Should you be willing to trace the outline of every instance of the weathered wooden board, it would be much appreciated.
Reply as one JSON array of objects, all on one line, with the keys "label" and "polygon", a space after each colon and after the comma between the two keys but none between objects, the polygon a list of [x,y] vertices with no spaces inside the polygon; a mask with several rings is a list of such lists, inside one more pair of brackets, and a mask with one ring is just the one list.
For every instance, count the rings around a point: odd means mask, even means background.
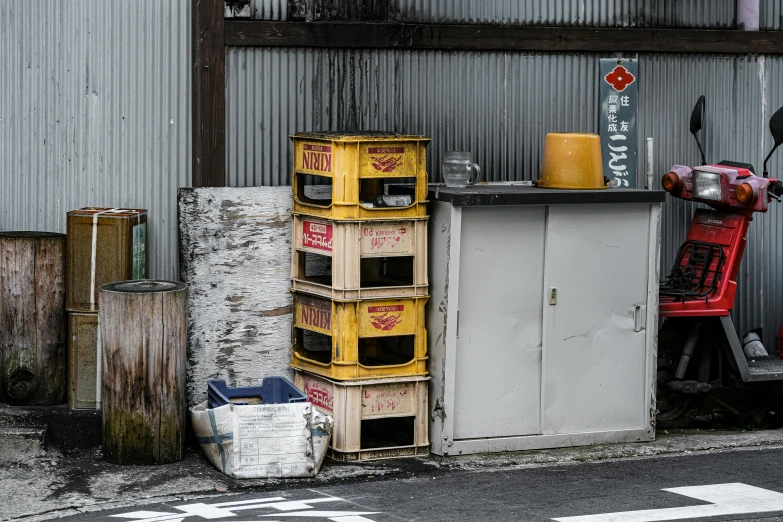
[{"label": "weathered wooden board", "polygon": [[293,376],[288,366],[290,361],[292,304],[289,286],[291,251],[291,187],[259,187],[255,188],[180,188],[178,199],[181,278],[190,286],[188,337],[188,403],[193,406],[206,399],[207,379],[224,378],[231,387],[259,384],[265,375]]},{"label": "weathered wooden board", "polygon": [[65,402],[67,381],[65,291],[65,235],[45,232],[1,232],[0,237],[0,401],[16,405],[55,405]]}]

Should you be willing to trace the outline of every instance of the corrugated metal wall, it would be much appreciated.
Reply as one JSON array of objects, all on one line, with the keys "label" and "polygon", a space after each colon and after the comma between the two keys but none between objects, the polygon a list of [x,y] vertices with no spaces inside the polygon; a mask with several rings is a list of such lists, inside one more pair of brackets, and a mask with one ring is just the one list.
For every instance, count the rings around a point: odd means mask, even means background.
[{"label": "corrugated metal wall", "polygon": [[765,30],[783,30],[783,2],[780,0],[760,0],[760,29]]},{"label": "corrugated metal wall", "polygon": [[[596,54],[561,54],[434,51],[234,48],[229,51],[227,67],[227,159],[230,186],[279,185],[289,184],[292,152],[287,136],[295,131],[373,129],[422,134],[434,138],[429,150],[429,170],[433,179],[439,179],[439,158],[444,150],[472,150],[490,180],[537,179],[544,137],[550,131],[596,131],[596,99],[598,58]],[[698,150],[688,131],[689,112],[700,94],[707,95],[706,146],[710,161],[729,159],[754,163],[758,169],[772,142],[766,123],[773,111],[783,104],[783,58],[640,54],[640,151],[646,136],[655,138],[655,174],[662,175],[674,163],[698,164]],[[753,220],[735,317],[742,331],[764,325],[766,342],[770,342],[783,318],[783,244],[783,215],[774,202],[770,213]],[[664,215],[662,263],[666,271],[684,236],[693,206],[669,199]],[[783,151],[772,159],[770,172],[783,177]],[[640,173],[645,160],[639,157]]]},{"label": "corrugated metal wall", "polygon": [[[374,2],[358,2],[352,0],[270,0],[252,0],[253,17],[261,19],[284,20],[294,17],[298,11],[309,21],[326,20],[377,20],[426,23],[464,23],[520,25],[624,27],[735,27],[735,0],[485,0],[386,0]],[[302,6],[295,12],[289,12],[289,4]],[[780,0],[760,0],[764,3],[772,4]]]},{"label": "corrugated metal wall", "polygon": [[22,2],[0,2],[0,214],[0,230],[30,229],[65,232],[66,211],[84,206],[141,207],[149,209],[149,277],[177,278],[176,189],[190,184],[191,172],[190,0],[118,0],[109,2],[101,0],[26,0]]},{"label": "corrugated metal wall", "polygon": [[[0,198],[0,230],[24,229],[64,230],[66,210],[88,205],[143,206],[150,210],[150,276],[177,278],[176,187],[190,184],[190,0],[115,0],[0,2]],[[434,137],[429,168],[436,177],[440,152],[448,148],[472,149],[493,180],[532,179],[538,171],[543,137],[548,130],[593,130],[596,121],[595,100],[597,55],[416,51],[367,51],[235,48],[228,54],[228,171],[231,186],[288,184],[290,148],[286,136],[296,130],[372,128],[421,133]],[[687,114],[702,88],[708,96],[707,143],[710,159],[731,158],[759,164],[769,144],[765,120],[783,101],[783,62],[782,58],[641,55],[641,133],[656,138],[656,173],[663,173],[672,162],[697,162],[696,148],[687,133]],[[663,0],[545,1],[389,0],[381,11],[358,13],[345,8],[347,0],[314,0],[313,16],[324,18],[381,18],[401,21],[604,26],[734,27],[734,0]],[[767,343],[783,315],[782,214],[774,204],[772,212],[753,221],[748,256],[743,266],[737,318],[742,330],[764,324]],[[663,261],[666,265],[682,238],[692,208],[670,201],[665,212]],[[253,0],[256,18],[287,19],[288,0]],[[783,16],[779,0],[762,0],[762,29],[780,29]],[[772,159],[773,173],[781,174],[782,157]]]},{"label": "corrugated metal wall", "polygon": [[[663,175],[671,164],[698,164],[700,160],[698,149],[688,130],[688,117],[695,101],[701,93],[706,96],[706,124],[704,136],[707,161],[733,160],[752,163],[760,176],[764,158],[772,147],[772,140],[768,127],[768,121],[773,112],[783,104],[783,57],[672,56],[655,55],[640,57],[640,97],[642,101],[640,116],[641,134],[655,139],[655,171]],[[763,326],[765,344],[769,346],[783,321],[783,213],[782,205],[773,201],[767,214],[756,216],[750,227],[746,255],[741,267],[734,319],[741,332]],[[663,223],[662,269],[667,273],[685,235],[695,205],[667,197]],[[778,151],[769,164],[770,176],[783,178],[783,152]]]}]

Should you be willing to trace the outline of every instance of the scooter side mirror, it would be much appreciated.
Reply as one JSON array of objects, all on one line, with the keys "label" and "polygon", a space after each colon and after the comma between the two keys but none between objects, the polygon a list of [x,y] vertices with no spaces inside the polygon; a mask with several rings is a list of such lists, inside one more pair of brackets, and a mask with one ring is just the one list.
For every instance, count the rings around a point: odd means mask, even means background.
[{"label": "scooter side mirror", "polygon": [[699,131],[703,128],[703,121],[705,102],[705,96],[701,95],[697,101],[692,112],[690,120],[690,132],[695,135]]},{"label": "scooter side mirror", "polygon": [[767,163],[770,157],[781,144],[783,144],[783,107],[780,107],[773,115],[770,120],[769,125],[770,131],[773,137],[774,142],[774,146],[770,152],[764,160],[763,171],[763,177],[768,177]]},{"label": "scooter side mirror", "polygon": [[690,130],[697,142],[702,159],[702,165],[706,165],[706,157],[701,143],[697,135],[697,134],[703,127],[703,123],[705,103],[705,96],[701,95],[697,101],[692,112],[690,120]]},{"label": "scooter side mirror", "polygon": [[770,131],[773,137],[776,147],[783,144],[783,106],[774,113],[770,120],[769,125]]}]

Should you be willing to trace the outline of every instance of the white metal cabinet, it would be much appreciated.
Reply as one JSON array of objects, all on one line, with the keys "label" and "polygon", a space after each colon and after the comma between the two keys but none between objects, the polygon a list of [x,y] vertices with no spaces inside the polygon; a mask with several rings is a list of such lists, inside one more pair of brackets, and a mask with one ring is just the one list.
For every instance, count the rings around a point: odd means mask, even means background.
[{"label": "white metal cabinet", "polygon": [[[445,455],[654,439],[651,411],[654,407],[655,335],[657,308],[659,217],[663,193],[646,191],[578,192],[489,185],[478,189],[443,189],[431,194],[430,249],[430,297],[428,313],[431,389],[432,452]],[[550,304],[551,290],[556,288],[556,304]]]}]

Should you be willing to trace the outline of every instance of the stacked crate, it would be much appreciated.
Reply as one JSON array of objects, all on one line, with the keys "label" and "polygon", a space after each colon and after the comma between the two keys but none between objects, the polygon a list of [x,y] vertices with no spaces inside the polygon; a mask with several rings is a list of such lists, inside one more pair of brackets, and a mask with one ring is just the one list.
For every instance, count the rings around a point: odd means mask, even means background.
[{"label": "stacked crate", "polygon": [[333,415],[336,422],[329,455],[340,460],[360,460],[427,453],[429,448],[427,414],[427,350],[424,307],[428,297],[427,266],[427,193],[426,148],[430,140],[420,136],[373,133],[356,135],[299,133],[292,137],[294,146],[293,197],[293,227],[291,281],[294,307],[292,365],[296,370],[295,382],[313,404]]},{"label": "stacked crate", "polygon": [[71,409],[101,409],[100,392],[100,333],[98,317],[98,295],[100,286],[106,283],[123,280],[146,278],[146,210],[89,207],[67,212],[66,282],[66,307],[68,315],[68,353],[69,381],[68,404]]}]

